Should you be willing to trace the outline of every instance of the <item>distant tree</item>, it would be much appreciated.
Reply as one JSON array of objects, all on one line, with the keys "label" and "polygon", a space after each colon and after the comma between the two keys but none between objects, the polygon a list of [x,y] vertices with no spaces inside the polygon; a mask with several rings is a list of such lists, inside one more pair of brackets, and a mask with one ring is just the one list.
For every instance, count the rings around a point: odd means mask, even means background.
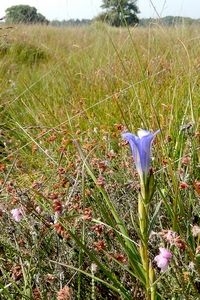
[{"label": "distant tree", "polygon": [[28,5],[15,5],[17,6],[12,6],[6,9],[6,14],[5,19],[7,23],[44,23],[48,24],[48,20],[42,15],[43,14],[37,13],[37,9]]},{"label": "distant tree", "polygon": [[36,23],[44,23],[48,24],[49,22],[41,13],[37,13],[37,18]]},{"label": "distant tree", "polygon": [[130,26],[137,24],[139,21],[137,15],[139,12],[139,10],[136,4],[137,0],[103,0],[103,4],[101,7],[106,10],[106,12],[99,15],[97,18],[98,19],[106,22],[113,26],[117,26],[117,27],[121,26],[132,25]]},{"label": "distant tree", "polygon": [[153,26],[159,23],[161,26],[161,24],[164,26],[170,26],[187,25],[191,25],[195,24],[199,25],[200,23],[200,19],[193,19],[188,17],[174,16],[166,16],[162,18],[155,18],[157,19],[151,18],[141,18],[139,22],[140,26]]},{"label": "distant tree", "polygon": [[77,26],[83,26],[88,25],[92,23],[92,20],[88,19],[80,19],[82,20],[76,19],[71,19],[67,20],[63,20],[61,21],[55,20],[51,21],[50,25],[51,24],[53,26],[62,27],[60,26],[64,27],[63,26],[69,27],[74,26],[76,27]]}]

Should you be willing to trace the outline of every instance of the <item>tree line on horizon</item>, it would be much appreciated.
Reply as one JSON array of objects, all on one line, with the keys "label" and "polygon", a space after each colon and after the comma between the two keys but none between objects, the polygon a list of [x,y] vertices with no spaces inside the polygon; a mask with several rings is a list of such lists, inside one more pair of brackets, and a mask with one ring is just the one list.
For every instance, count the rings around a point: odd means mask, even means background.
[{"label": "tree line on horizon", "polygon": [[[138,26],[142,26],[143,27],[152,25],[159,23],[165,26],[172,26],[184,24],[186,25],[199,24],[200,24],[200,19],[194,19],[189,17],[173,16],[164,16],[166,17],[156,18],[143,18],[139,19],[139,23],[137,23]],[[68,26],[82,26],[89,25],[93,22],[97,20],[95,19],[71,19],[67,20],[58,21],[60,20],[54,20],[50,22],[50,25],[59,27]]]},{"label": "tree line on horizon", "polygon": [[93,19],[79,19],[61,20],[63,21],[55,20],[51,21],[47,20],[45,16],[37,12],[37,9],[28,5],[18,5],[12,6],[6,9],[6,13],[5,17],[1,18],[0,22],[3,18],[7,24],[17,24],[21,23],[30,24],[34,24],[38,23],[47,25],[49,24],[53,26],[81,26],[90,24],[95,21],[99,21],[107,23],[112,26],[118,27],[127,26],[134,26],[138,25],[143,26],[148,26],[155,23],[160,23],[166,26],[171,26],[181,24],[189,25],[200,22],[200,19],[193,19],[188,17],[174,16],[168,16],[161,18],[140,18],[136,15],[140,13],[139,9],[137,5],[137,0],[103,0],[102,9],[105,10]]}]

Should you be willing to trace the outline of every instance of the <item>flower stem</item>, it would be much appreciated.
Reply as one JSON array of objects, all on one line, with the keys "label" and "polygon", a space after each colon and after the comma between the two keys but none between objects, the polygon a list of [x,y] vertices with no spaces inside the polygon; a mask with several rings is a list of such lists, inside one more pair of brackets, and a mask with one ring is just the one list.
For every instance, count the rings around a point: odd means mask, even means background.
[{"label": "flower stem", "polygon": [[151,181],[145,180],[141,180],[141,192],[139,196],[138,203],[138,212],[139,220],[140,236],[141,240],[140,249],[141,259],[143,267],[145,271],[146,279],[145,285],[146,293],[146,299],[149,300],[155,300],[156,298],[156,292],[154,284],[153,286],[154,278],[154,271],[151,265],[149,257],[148,245],[149,235],[148,229],[149,225],[149,208],[150,196],[151,192],[149,189],[148,183]]}]

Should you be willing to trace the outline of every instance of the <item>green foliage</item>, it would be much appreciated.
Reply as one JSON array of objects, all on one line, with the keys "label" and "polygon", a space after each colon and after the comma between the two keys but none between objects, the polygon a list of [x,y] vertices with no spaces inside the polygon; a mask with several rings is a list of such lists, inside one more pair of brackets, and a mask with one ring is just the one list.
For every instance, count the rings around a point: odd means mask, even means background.
[{"label": "green foliage", "polygon": [[[1,118],[0,139],[0,226],[1,230],[0,245],[0,299],[59,299],[65,292],[60,289],[67,285],[72,289],[74,299],[132,299],[137,300],[144,299],[144,273],[139,255],[141,236],[138,225],[137,200],[139,190],[138,181],[129,148],[122,142],[121,131],[128,129],[134,133],[138,128],[161,129],[152,149],[153,159],[152,163],[156,185],[155,193],[149,208],[149,226],[148,255],[154,271],[158,295],[157,299],[199,299],[200,266],[199,259],[200,235],[200,204],[199,149],[200,145],[199,68],[200,47],[198,26],[134,28],[115,28],[99,23],[86,27],[61,28],[20,25],[6,31],[0,42],[2,49],[0,65],[0,114]],[[153,258],[159,253],[159,247],[167,247],[174,254],[166,273],[160,273]],[[29,60],[17,59],[24,47],[31,57],[32,44],[34,53],[42,51],[49,54],[48,58],[30,66]],[[14,220],[10,211],[15,208],[23,208],[24,216],[20,223]],[[170,235],[169,229],[177,232]]]},{"label": "green foliage", "polygon": [[184,17],[176,16],[177,17],[171,16],[167,16],[162,18],[157,19],[149,18],[143,18],[139,20],[140,27],[141,26],[147,26],[159,23],[160,25],[167,26],[185,25],[199,25],[200,23],[200,19],[193,19],[188,17]]},{"label": "green foliage", "polygon": [[137,15],[139,12],[138,8],[136,4],[136,0],[104,0],[103,3],[102,8],[107,10],[105,11],[107,12],[100,14],[97,18],[97,20],[105,21],[106,22],[113,26],[119,27],[120,26],[132,26],[138,23],[139,21]]},{"label": "green foliage", "polygon": [[0,57],[5,61],[8,59],[11,64],[13,63],[19,66],[19,67],[25,64],[31,66],[47,60],[49,56],[47,50],[39,46],[37,46],[33,43],[27,42],[28,41],[22,39],[18,40],[11,38],[10,39],[6,36],[5,38],[5,36],[1,38],[0,43]]},{"label": "green foliage", "polygon": [[15,23],[13,24],[22,23],[32,23],[30,24],[37,23],[46,24],[48,23],[47,19],[42,15],[43,14],[37,13],[37,9],[28,5],[15,5],[17,6],[12,6],[6,9],[6,18],[5,18],[7,23]]},{"label": "green foliage", "polygon": [[92,22],[92,20],[88,19],[80,19],[82,20],[76,19],[70,19],[68,20],[63,20],[61,21],[57,20],[53,20],[49,23],[53,26],[61,27],[61,26],[65,27],[66,25],[66,27],[75,26],[83,26],[90,25]]},{"label": "green foliage", "polygon": [[25,64],[30,65],[36,64],[47,59],[48,55],[44,49],[38,48],[33,45],[26,45],[28,44],[21,42],[17,42],[19,43],[14,43],[10,45],[4,45],[0,46],[0,57],[4,57],[6,56],[10,58],[11,60],[19,65]]}]

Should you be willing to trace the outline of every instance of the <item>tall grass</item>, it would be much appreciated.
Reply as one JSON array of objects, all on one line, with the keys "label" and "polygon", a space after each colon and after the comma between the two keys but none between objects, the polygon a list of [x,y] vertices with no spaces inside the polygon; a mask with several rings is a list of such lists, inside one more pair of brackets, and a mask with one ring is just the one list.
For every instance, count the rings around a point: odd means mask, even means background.
[{"label": "tall grass", "polygon": [[[97,23],[83,28],[58,28],[39,26],[19,26],[1,31],[0,42],[0,103],[1,125],[0,137],[1,175],[0,221],[1,225],[0,248],[1,255],[0,274],[0,294],[3,299],[105,299],[145,299],[144,276],[138,249],[140,242],[137,208],[137,198],[140,191],[139,182],[130,153],[121,138],[121,132],[127,129],[134,132],[139,128],[161,131],[155,142],[153,152],[153,164],[156,189],[149,213],[155,216],[148,246],[150,259],[155,272],[157,289],[157,299],[199,299],[200,270],[199,265],[199,228],[200,224],[199,205],[199,98],[200,40],[198,27],[178,27],[168,28],[157,25],[147,28],[116,29]],[[174,255],[167,272],[161,274],[154,261],[160,246],[169,248]],[[10,211],[19,207],[23,213],[22,221],[16,223]],[[173,231],[173,241],[165,238],[169,229]]]}]

